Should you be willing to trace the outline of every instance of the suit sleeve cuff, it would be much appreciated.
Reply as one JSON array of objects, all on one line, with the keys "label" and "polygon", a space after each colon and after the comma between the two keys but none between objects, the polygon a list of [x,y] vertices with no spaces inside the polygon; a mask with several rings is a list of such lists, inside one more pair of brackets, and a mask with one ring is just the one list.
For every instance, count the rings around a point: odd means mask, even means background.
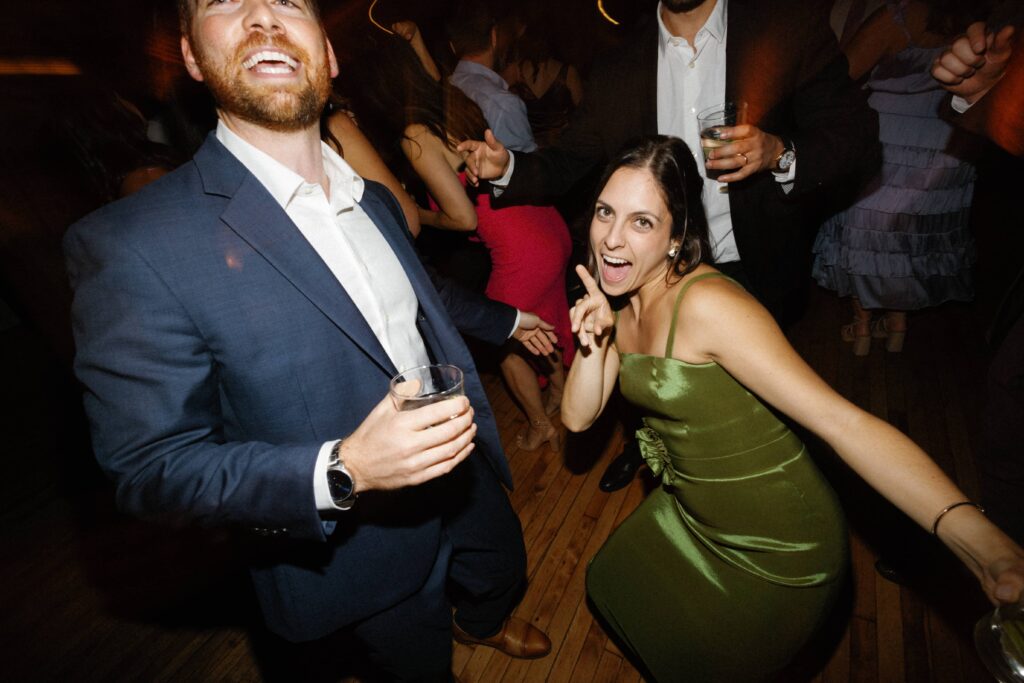
[{"label": "suit sleeve cuff", "polygon": [[951,99],[950,105],[953,110],[960,114],[964,113],[973,105],[964,98],[955,94]]},{"label": "suit sleeve cuff", "polygon": [[326,471],[331,450],[337,441],[335,440],[323,444],[320,449],[314,467],[313,484],[316,506],[319,511],[329,511],[342,509],[335,505],[331,496],[327,481]]},{"label": "suit sleeve cuff", "polygon": [[785,172],[778,172],[772,171],[775,181],[781,185],[781,189],[785,194],[789,194],[792,190],[795,182],[796,169],[797,165],[797,161],[795,159],[789,169]]},{"label": "suit sleeve cuff", "polygon": [[516,308],[516,314],[513,326],[509,333],[508,332],[507,338],[511,338],[519,327],[521,320],[522,315],[522,311]]},{"label": "suit sleeve cuff", "polygon": [[507,170],[500,178],[490,181],[492,186],[492,194],[496,197],[500,196],[506,188],[511,178],[514,171],[515,159],[515,154],[509,149],[509,162]]}]

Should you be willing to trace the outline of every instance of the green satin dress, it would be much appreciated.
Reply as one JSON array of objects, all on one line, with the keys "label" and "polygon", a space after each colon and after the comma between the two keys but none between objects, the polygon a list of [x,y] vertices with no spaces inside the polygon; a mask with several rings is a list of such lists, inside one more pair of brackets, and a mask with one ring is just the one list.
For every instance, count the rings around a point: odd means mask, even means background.
[{"label": "green satin dress", "polygon": [[[762,680],[783,667],[824,621],[844,581],[848,559],[846,524],[836,495],[812,461],[800,440],[766,407],[716,363],[691,364],[669,357],[676,327],[674,318],[664,357],[622,353],[619,379],[623,395],[647,414],[637,436],[644,458],[662,484],[619,526],[594,557],[587,571],[587,589],[594,605],[623,642],[641,659],[656,681],[725,682]],[[684,292],[696,281],[721,274],[711,273],[692,278],[677,294],[675,319]]]}]

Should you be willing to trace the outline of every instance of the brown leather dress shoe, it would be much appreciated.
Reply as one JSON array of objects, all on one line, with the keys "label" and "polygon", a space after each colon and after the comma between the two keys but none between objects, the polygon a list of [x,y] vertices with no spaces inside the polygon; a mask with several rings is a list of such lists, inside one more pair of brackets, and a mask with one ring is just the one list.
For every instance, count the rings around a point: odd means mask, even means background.
[{"label": "brown leather dress shoe", "polygon": [[463,631],[457,624],[453,623],[453,637],[458,642],[469,645],[482,645],[492,647],[512,657],[528,659],[540,658],[548,654],[551,648],[551,643],[548,637],[540,630],[528,622],[516,617],[509,616],[497,634],[487,638],[477,638]]}]

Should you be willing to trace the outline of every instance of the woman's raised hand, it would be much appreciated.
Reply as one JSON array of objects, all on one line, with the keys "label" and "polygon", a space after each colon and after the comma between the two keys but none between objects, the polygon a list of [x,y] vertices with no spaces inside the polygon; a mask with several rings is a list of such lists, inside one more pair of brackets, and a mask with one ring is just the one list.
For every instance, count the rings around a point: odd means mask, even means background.
[{"label": "woman's raised hand", "polygon": [[393,23],[390,28],[399,36],[407,41],[412,42],[419,34],[419,30],[417,24],[410,20],[404,20]]},{"label": "woman's raised hand", "polygon": [[577,300],[570,312],[571,326],[572,332],[576,334],[582,346],[588,348],[596,344],[597,339],[614,327],[615,319],[609,302],[597,283],[584,266],[578,264],[575,269],[587,291],[583,298]]}]

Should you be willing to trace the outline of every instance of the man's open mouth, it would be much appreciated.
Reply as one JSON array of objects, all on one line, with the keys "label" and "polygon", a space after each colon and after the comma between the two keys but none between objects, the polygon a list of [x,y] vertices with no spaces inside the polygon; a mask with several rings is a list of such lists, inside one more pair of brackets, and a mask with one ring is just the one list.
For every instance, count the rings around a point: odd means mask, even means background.
[{"label": "man's open mouth", "polygon": [[243,62],[242,66],[247,70],[263,74],[290,74],[297,70],[300,62],[285,53],[275,50],[262,50],[255,53]]}]

